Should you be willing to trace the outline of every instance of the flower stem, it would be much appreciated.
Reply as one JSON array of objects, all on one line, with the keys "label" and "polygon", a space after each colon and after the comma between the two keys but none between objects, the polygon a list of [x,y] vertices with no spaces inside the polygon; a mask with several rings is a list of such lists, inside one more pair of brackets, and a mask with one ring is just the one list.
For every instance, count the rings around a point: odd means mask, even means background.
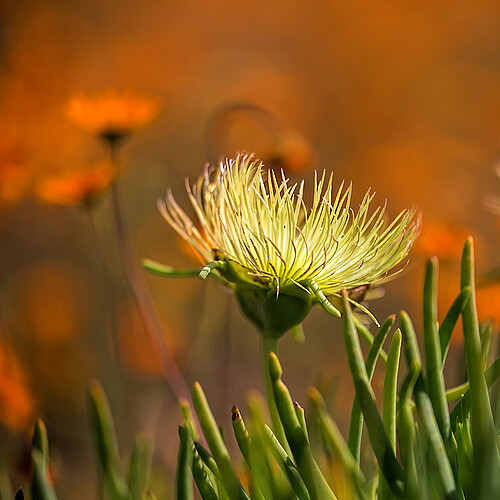
[{"label": "flower stem", "polygon": [[261,340],[263,372],[265,386],[265,390],[267,402],[271,420],[272,429],[280,443],[290,456],[292,456],[279,415],[274,396],[272,379],[271,379],[269,366],[270,360],[269,356],[272,351],[277,355],[278,347],[278,339],[274,336],[261,332]]},{"label": "flower stem", "polygon": [[[163,373],[174,394],[179,401],[184,400],[191,401],[189,390],[172,356],[164,342],[162,332],[150,292],[139,265],[121,211],[116,181],[116,177],[111,186],[111,199],[114,223],[120,255],[127,281],[141,319],[159,362]],[[117,151],[120,145],[113,141],[108,141],[110,154],[110,161],[117,176],[119,170]]]}]

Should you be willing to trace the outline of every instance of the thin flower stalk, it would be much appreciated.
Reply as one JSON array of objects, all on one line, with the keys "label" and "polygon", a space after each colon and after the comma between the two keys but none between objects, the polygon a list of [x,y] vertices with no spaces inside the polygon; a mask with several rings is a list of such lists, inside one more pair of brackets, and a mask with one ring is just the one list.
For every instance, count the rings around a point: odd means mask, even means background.
[{"label": "thin flower stalk", "polygon": [[[137,263],[137,259],[122,215],[116,181],[111,184],[111,198],[114,223],[119,245],[118,245],[127,280],[143,324],[159,358],[161,367],[165,377],[176,397],[179,401],[183,400],[190,401],[189,390],[172,356],[164,343],[162,331],[149,289],[142,273]],[[110,160],[116,171],[118,170],[118,161],[117,152],[119,145],[115,142],[109,140]]]}]

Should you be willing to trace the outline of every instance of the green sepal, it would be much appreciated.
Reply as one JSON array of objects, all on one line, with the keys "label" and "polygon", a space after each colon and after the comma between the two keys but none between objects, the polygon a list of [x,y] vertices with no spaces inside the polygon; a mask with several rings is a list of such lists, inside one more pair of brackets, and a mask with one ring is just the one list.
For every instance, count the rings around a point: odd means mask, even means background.
[{"label": "green sepal", "polygon": [[254,285],[239,284],[234,286],[235,295],[241,310],[246,317],[254,324],[259,332],[265,332],[265,335],[272,336],[277,338],[298,325],[302,322],[309,312],[313,304],[313,299],[311,295],[297,287],[297,293],[292,294],[281,292],[278,294],[276,289],[270,288],[266,288]]}]

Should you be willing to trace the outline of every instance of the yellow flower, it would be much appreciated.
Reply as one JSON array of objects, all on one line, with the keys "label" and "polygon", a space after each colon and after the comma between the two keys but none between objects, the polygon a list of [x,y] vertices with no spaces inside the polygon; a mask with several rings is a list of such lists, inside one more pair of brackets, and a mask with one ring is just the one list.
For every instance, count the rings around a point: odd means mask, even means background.
[{"label": "yellow flower", "polygon": [[86,206],[90,205],[105,193],[114,179],[113,171],[110,165],[105,163],[100,163],[87,170],[79,170],[66,172],[59,175],[41,179],[36,187],[36,193],[39,199],[45,203],[52,204],[69,206],[74,205],[82,205]]},{"label": "yellow flower", "polygon": [[206,261],[228,261],[241,266],[244,278],[253,283],[278,289],[313,280],[325,294],[335,294],[344,288],[349,289],[368,284],[379,283],[387,279],[389,271],[406,257],[417,234],[419,223],[414,210],[406,210],[400,213],[392,223],[388,224],[385,218],[385,207],[379,207],[369,216],[368,209],[375,194],[367,192],[356,215],[350,208],[351,186],[345,189],[342,184],[334,199],[333,194],[332,175],[327,180],[325,173],[320,177],[316,177],[312,207],[307,211],[303,198],[304,182],[290,186],[285,178],[279,180],[273,170],[265,172],[262,164],[248,156],[238,156],[211,172],[207,169],[196,185],[188,189],[191,202],[198,216],[201,230],[197,228],[176,203],[170,191],[165,202],[160,202],[160,210],[172,227],[201,254]]},{"label": "yellow flower", "polygon": [[109,91],[109,92],[92,96],[86,95],[75,96],[69,103],[67,110],[67,116],[70,120],[83,129],[109,141],[116,141],[126,138],[133,132],[144,127],[157,117],[161,107],[157,100],[141,96],[128,92],[121,93]]},{"label": "yellow flower", "polygon": [[[235,290],[242,309],[260,329],[276,329],[279,325],[269,323],[268,318],[271,311],[287,329],[301,321],[313,303],[319,303],[334,315],[340,314],[325,296],[338,296],[342,289],[350,290],[381,283],[396,273],[393,269],[405,259],[418,233],[420,222],[415,209],[404,210],[391,222],[386,221],[385,206],[368,211],[375,194],[367,191],[356,214],[350,207],[351,186],[345,188],[343,183],[334,195],[332,175],[315,175],[312,206],[307,208],[304,199],[304,183],[290,185],[284,175],[278,177],[273,170],[265,170],[263,164],[246,155],[222,163],[217,169],[206,169],[204,174],[194,186],[187,185],[189,196],[199,221],[199,230],[176,202],[171,192],[159,204],[160,212],[181,237],[185,239],[202,258],[205,265],[199,276],[203,279],[212,271]],[[289,301],[281,315],[271,302]],[[297,308],[300,301],[302,312],[295,318],[289,318],[290,308]]]}]

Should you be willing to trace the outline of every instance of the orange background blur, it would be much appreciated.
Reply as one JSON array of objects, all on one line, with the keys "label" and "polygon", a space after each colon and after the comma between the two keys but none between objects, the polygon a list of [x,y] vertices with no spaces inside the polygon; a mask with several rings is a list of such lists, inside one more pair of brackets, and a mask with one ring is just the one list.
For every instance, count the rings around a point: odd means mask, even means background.
[{"label": "orange background blur", "polygon": [[[239,151],[255,151],[260,158],[270,158],[276,146],[273,127],[249,113],[237,113],[226,128],[213,131],[214,112],[240,102],[268,110],[286,130],[303,139],[314,154],[314,165],[298,165],[290,179],[312,178],[314,168],[334,171],[336,180],[353,180],[355,205],[370,186],[381,205],[387,197],[390,215],[417,204],[423,213],[422,237],[403,276],[385,286],[386,296],[370,306],[379,319],[406,307],[419,327],[423,261],[434,252],[441,258],[441,318],[458,291],[458,261],[463,241],[470,234],[474,235],[480,276],[499,264],[499,217],[485,209],[485,200],[500,193],[500,179],[493,173],[500,153],[500,7],[497,1],[386,2],[374,1],[210,1],[178,2],[163,0],[58,1],[24,0],[0,4],[0,338],[0,467],[18,482],[23,480],[23,466],[32,418],[39,414],[46,420],[61,498],[95,498],[95,481],[85,413],[85,386],[92,377],[101,381],[112,403],[122,450],[127,456],[135,430],[147,430],[155,440],[154,488],[162,499],[170,497],[177,445],[176,426],[180,420],[172,394],[161,377],[123,278],[106,194],[90,211],[77,206],[61,207],[38,202],[34,195],[38,181],[48,175],[56,176],[106,158],[100,141],[69,123],[64,111],[73,94],[129,89],[160,100],[162,113],[152,124],[132,136],[122,151],[123,171],[119,181],[120,196],[137,254],[182,268],[194,266],[155,206],[169,185],[185,207],[184,178],[196,179],[205,163]],[[169,345],[189,383],[199,378],[222,422],[234,402],[244,407],[244,393],[251,387],[261,388],[258,336],[242,319],[232,298],[215,284],[148,277]],[[306,343],[299,348],[289,335],[281,343],[286,379],[298,400],[306,402],[305,387],[316,382],[336,394],[331,407],[343,429],[347,419],[343,402],[352,395],[337,321],[318,308],[305,321]],[[479,290],[480,317],[500,318],[499,285]],[[461,360],[460,332],[456,334],[452,355]],[[461,378],[452,366],[447,372],[449,386]]]}]

